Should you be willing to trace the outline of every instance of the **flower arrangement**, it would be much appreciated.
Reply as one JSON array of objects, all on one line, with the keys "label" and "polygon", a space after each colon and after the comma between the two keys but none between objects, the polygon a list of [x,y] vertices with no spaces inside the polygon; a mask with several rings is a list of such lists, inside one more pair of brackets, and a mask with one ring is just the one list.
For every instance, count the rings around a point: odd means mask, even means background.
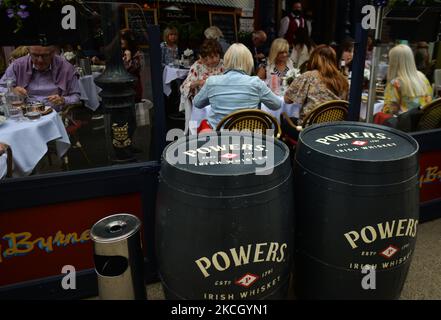
[{"label": "flower arrangement", "polygon": [[70,51],[67,51],[63,53],[64,58],[68,61],[72,63],[76,58],[76,54],[74,52]]},{"label": "flower arrangement", "polygon": [[288,86],[301,74],[300,69],[294,68],[289,70],[286,76],[286,82]]},{"label": "flower arrangement", "polygon": [[187,59],[191,58],[194,54],[193,50],[189,49],[186,49],[183,54],[185,59],[186,57]]},{"label": "flower arrangement", "polygon": [[364,79],[366,80],[370,80],[370,70],[369,68],[365,68],[364,71]]},{"label": "flower arrangement", "polygon": [[66,4],[74,2],[82,2],[79,0],[26,0],[0,0],[0,8],[6,8],[6,14],[9,19],[14,19],[16,24],[16,30],[13,32],[17,32],[21,30],[23,26],[23,21],[29,17],[31,8],[38,8],[42,9],[52,7],[50,6],[55,5]]}]

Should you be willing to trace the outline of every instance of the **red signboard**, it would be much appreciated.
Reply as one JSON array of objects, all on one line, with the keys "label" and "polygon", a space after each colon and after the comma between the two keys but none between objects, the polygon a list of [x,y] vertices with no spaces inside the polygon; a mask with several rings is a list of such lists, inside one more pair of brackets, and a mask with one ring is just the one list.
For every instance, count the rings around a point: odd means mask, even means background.
[{"label": "red signboard", "polygon": [[93,255],[93,245],[90,239],[90,230],[94,223],[103,218],[112,214],[125,213],[133,214],[142,220],[141,194],[126,195],[59,204],[15,210],[0,213],[0,287],[7,285],[53,276],[62,275],[62,268],[66,265],[74,266],[77,271],[94,268]]},{"label": "red signboard", "polygon": [[434,151],[432,152],[422,153],[420,157],[420,187],[421,189],[420,202],[423,203],[438,199],[441,200],[441,151]]}]

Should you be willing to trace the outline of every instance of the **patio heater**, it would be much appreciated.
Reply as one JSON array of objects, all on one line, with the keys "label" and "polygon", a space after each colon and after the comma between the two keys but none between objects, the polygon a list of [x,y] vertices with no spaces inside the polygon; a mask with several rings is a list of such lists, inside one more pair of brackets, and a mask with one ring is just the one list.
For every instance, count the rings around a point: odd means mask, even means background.
[{"label": "patio heater", "polygon": [[376,24],[374,44],[372,59],[370,70],[370,75],[369,88],[367,108],[366,121],[368,123],[373,123],[374,111],[374,107],[376,100],[376,81],[378,69],[377,65],[380,60],[381,50],[381,41],[383,22],[384,9],[388,2],[388,0],[375,0],[374,4],[376,8]]},{"label": "patio heater", "polygon": [[106,146],[109,159],[112,163],[127,163],[136,161],[132,151],[133,135],[136,128],[135,99],[134,83],[136,79],[127,72],[123,64],[121,50],[120,35],[120,31],[118,27],[119,15],[119,4],[112,2],[101,5],[102,18],[102,28],[104,32],[104,38],[107,45],[105,48],[106,62],[106,71],[95,80],[96,84],[103,90],[100,94],[103,100],[106,141]]}]

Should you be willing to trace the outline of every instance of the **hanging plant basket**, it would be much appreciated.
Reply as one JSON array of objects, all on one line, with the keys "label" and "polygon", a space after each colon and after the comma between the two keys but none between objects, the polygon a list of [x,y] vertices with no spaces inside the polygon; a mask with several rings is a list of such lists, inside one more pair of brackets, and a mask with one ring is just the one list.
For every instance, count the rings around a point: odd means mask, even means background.
[{"label": "hanging plant basket", "polygon": [[420,6],[396,5],[388,10],[383,21],[390,26],[390,36],[396,39],[414,41],[425,41],[432,42],[437,41],[440,28],[441,7],[431,6]]},{"label": "hanging plant basket", "polygon": [[[0,6],[0,45],[38,45],[78,43],[81,38],[80,34],[84,24],[85,15],[83,13],[81,2],[75,1],[43,1],[45,0],[23,1],[14,0],[6,1],[4,0]],[[62,13],[62,8],[66,5],[71,5],[75,7],[76,29],[64,29],[62,25],[63,18],[67,15]]]}]

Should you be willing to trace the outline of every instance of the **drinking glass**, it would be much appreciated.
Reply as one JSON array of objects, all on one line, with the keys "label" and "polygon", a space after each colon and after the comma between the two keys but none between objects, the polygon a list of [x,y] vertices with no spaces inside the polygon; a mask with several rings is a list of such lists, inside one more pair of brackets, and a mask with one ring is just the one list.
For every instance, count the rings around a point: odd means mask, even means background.
[{"label": "drinking glass", "polygon": [[27,106],[26,109],[25,117],[29,119],[30,120],[35,121],[41,118],[41,114],[38,108],[38,105],[32,104],[31,104]]},{"label": "drinking glass", "polygon": [[16,121],[20,121],[24,120],[23,115],[23,108],[25,107],[24,103],[24,99],[22,96],[16,95],[17,96],[13,96],[9,97],[9,112],[10,118]]}]

